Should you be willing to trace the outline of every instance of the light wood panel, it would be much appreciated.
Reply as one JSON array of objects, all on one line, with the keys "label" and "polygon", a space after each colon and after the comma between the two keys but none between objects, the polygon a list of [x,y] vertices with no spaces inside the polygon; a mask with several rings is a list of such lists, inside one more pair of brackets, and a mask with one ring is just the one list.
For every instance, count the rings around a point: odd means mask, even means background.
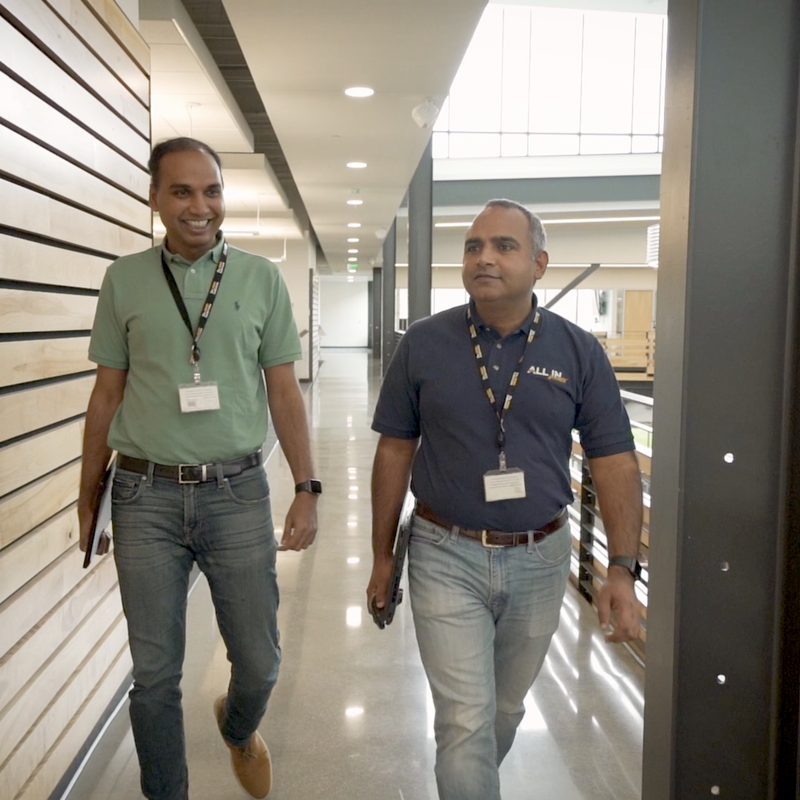
[{"label": "light wood panel", "polygon": [[145,107],[150,107],[150,83],[147,75],[131,55],[120,47],[119,43],[87,5],[80,0],[46,0],[49,4],[70,28],[77,34],[132,93],[136,95]]},{"label": "light wood panel", "polygon": [[145,168],[149,155],[149,140],[132,128],[51,60],[5,20],[0,18],[0,48],[5,66],[25,81],[43,97],[50,98],[74,118]]},{"label": "light wood panel", "polygon": [[0,602],[6,599],[63,553],[78,542],[79,536],[78,518],[76,506],[71,506],[41,526],[2,550],[0,550]]},{"label": "light wood panel", "polygon": [[111,260],[34,241],[13,236],[0,234],[0,278],[11,280],[99,290],[107,268]]},{"label": "light wood panel", "polygon": [[628,337],[634,334],[645,334],[653,328],[653,290],[642,291],[626,290],[624,294],[623,336]]},{"label": "light wood panel", "polygon": [[[23,687],[54,654],[61,644],[97,608],[98,600],[112,590],[116,595],[117,576],[112,557],[103,557],[97,569],[90,571],[80,583],[50,611],[34,629],[0,660],[0,710],[13,702]],[[0,764],[5,759],[0,752]]]},{"label": "light wood panel", "polygon": [[101,641],[95,644],[86,661],[70,678],[50,705],[29,731],[2,770],[10,788],[16,793],[23,787],[28,778],[45,758],[49,750],[57,741],[86,700],[87,695],[125,645],[126,628],[121,613],[114,626]]},{"label": "light wood panel", "polygon": [[148,204],[127,194],[105,181],[63,159],[12,130],[0,125],[0,151],[4,157],[2,168],[7,173],[23,182],[81,205],[95,212],[137,229],[144,235],[150,234],[152,214]]},{"label": "light wood panel", "polygon": [[[47,754],[45,760],[37,767],[36,771],[15,800],[41,800],[48,797],[72,762],[123,683],[128,678],[131,668],[130,654],[126,643],[105,672],[99,677],[93,669],[94,661],[86,665],[86,675],[81,675],[75,691],[79,698],[83,692],[84,702]],[[104,658],[106,653],[101,653],[99,658]],[[89,682],[92,678],[96,681],[93,685]],[[56,725],[51,719],[48,724]]]},{"label": "light wood panel", "polygon": [[89,361],[87,356],[89,343],[89,336],[76,336],[63,338],[0,342],[0,361],[3,365],[0,375],[0,386],[9,386],[27,382],[56,377],[93,369],[97,366]]},{"label": "light wood panel", "polygon": [[[84,420],[80,419],[0,449],[0,497],[29,483],[81,456]],[[0,594],[3,588],[3,582],[0,578]]]},{"label": "light wood panel", "polygon": [[130,662],[113,558],[106,555],[83,571],[76,511],[85,410],[94,382],[95,366],[86,358],[90,337],[71,334],[91,329],[99,288],[111,259],[152,247],[146,163],[149,156],[149,52],[146,43],[112,0],[3,0],[0,21],[0,224],[9,232],[0,234],[0,280],[13,281],[0,292],[0,361],[0,465],[0,797],[42,800],[51,795],[129,674]]},{"label": "light wood panel", "polygon": [[0,116],[8,125],[17,127],[26,134],[53,148],[58,152],[73,159],[147,202],[149,187],[149,176],[145,168],[132,165],[129,160],[96,137],[93,132],[87,130],[6,74],[0,72],[0,94],[5,100]]},{"label": "light wood panel", "polygon": [[80,462],[73,462],[0,500],[0,519],[2,523],[0,530],[0,549],[12,543],[69,505],[77,502],[81,467]]},{"label": "light wood panel", "polygon": [[91,248],[114,257],[141,251],[151,246],[153,239],[136,233],[30,189],[0,179],[0,221],[9,227],[76,245]]},{"label": "light wood panel", "polygon": [[[41,669],[30,675],[20,690],[15,702],[5,708],[0,718],[0,765],[6,760],[12,751],[14,739],[18,741],[24,737],[25,733],[37,727],[36,720],[69,680],[86,656],[116,625],[117,620],[122,616],[122,603],[118,591],[113,587],[98,599],[95,605],[72,633],[64,638],[60,646],[54,650]],[[27,767],[26,778],[44,754],[40,752],[35,762]],[[6,764],[3,771],[9,768],[10,764]]]},{"label": "light wood panel", "polygon": [[95,597],[96,603],[70,634],[64,633],[58,638],[58,643],[40,669],[27,674],[16,696],[0,713],[0,765],[7,759],[16,742],[22,740],[29,729],[34,726],[34,722],[67,682],[86,656],[114,625],[122,611],[120,595],[115,587],[109,587],[104,594]]},{"label": "light wood panel", "polygon": [[3,6],[23,26],[34,33],[40,48],[49,50],[48,55],[60,61],[124,120],[146,138],[150,136],[150,125],[149,112],[145,104],[89,49],[78,38],[74,32],[46,3],[27,0],[4,0]]},{"label": "light wood panel", "polygon": [[83,0],[85,4],[110,32],[114,38],[132,57],[146,74],[150,74],[150,52],[149,47],[137,29],[120,8],[114,0]]},{"label": "light wood panel", "polygon": [[19,645],[21,640],[77,585],[104,562],[103,558],[94,560],[86,570],[82,569],[84,555],[76,545],[53,562],[20,590],[0,604],[0,654],[6,655],[11,650]]},{"label": "light wood panel", "polygon": [[51,292],[35,292],[12,289],[0,289],[0,333],[13,333],[84,330],[91,330],[98,299],[94,296],[76,295]]},{"label": "light wood panel", "polygon": [[85,412],[95,381],[95,376],[91,375],[73,380],[64,381],[0,396],[0,443],[22,435],[27,434]]}]

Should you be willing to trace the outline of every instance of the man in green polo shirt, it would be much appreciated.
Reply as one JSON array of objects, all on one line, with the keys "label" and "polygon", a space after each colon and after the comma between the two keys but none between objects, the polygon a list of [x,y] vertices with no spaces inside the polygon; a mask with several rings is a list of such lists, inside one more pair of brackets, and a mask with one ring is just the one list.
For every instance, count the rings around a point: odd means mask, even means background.
[{"label": "man in green polo shirt", "polygon": [[[113,449],[119,452],[112,494],[115,555],[133,662],[134,685],[130,695],[131,722],[140,763],[142,792],[151,800],[188,800],[188,785],[180,685],[185,643],[185,615],[189,575],[195,561],[207,577],[232,671],[228,691],[214,703],[214,713],[240,783],[254,797],[266,797],[272,784],[269,752],[257,729],[277,677],[280,658],[276,615],[278,604],[275,564],[276,549],[305,550],[314,540],[317,528],[316,503],[322,486],[313,477],[306,414],[292,364],[302,356],[287,290],[275,264],[230,246],[219,231],[225,212],[219,156],[206,144],[182,137],[157,145],[150,160],[152,208],[159,213],[168,233],[162,246],[116,260],[109,268],[100,293],[88,355],[99,367],[86,419],[79,513],[82,549],[86,548],[99,481]],[[267,433],[267,405],[298,489],[288,512],[280,545],[275,542],[261,448]]]}]

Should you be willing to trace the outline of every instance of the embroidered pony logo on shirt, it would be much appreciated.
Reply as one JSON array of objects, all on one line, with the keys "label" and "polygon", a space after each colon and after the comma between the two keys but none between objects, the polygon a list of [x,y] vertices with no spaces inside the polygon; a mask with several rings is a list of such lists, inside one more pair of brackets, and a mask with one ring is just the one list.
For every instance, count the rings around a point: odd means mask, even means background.
[{"label": "embroidered pony logo on shirt", "polygon": [[561,372],[553,369],[549,370],[542,367],[532,366],[528,368],[527,373],[533,375],[544,377],[548,380],[555,381],[564,384],[568,382],[568,378],[564,376]]}]

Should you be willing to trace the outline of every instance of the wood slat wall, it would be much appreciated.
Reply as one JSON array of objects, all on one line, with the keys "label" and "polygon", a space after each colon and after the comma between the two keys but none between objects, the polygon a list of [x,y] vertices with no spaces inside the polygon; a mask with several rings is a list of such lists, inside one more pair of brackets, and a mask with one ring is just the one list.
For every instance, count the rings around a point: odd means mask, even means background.
[{"label": "wood slat wall", "polygon": [[113,560],[105,556],[83,571],[76,511],[85,410],[94,382],[94,366],[86,357],[98,291],[109,263],[116,257],[149,247],[152,243],[146,164],[150,149],[149,52],[147,45],[113,0],[0,0],[0,245],[0,796],[5,800],[47,800],[129,676],[130,662]]}]

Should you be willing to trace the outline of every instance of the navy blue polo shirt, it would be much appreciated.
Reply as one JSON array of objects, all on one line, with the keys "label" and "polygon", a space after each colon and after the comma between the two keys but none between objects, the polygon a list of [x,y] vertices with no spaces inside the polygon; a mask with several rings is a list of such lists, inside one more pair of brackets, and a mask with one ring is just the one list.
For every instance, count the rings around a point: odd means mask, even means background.
[{"label": "navy blue polo shirt", "polygon": [[[455,307],[414,323],[402,338],[386,373],[371,428],[382,434],[402,439],[422,437],[412,468],[412,489],[416,497],[452,523],[466,528],[520,531],[541,528],[573,500],[568,464],[572,443],[571,430],[577,428],[587,457],[602,457],[635,449],[630,424],[611,365],[596,337],[556,314],[542,308],[538,332],[527,349],[510,409],[505,413],[507,467],[525,470],[526,498],[486,503],[482,475],[498,468],[498,418],[484,393],[466,322],[466,306]],[[471,310],[497,402],[502,403],[512,375],[522,354],[533,319],[533,311],[521,328],[504,338],[481,321],[473,304]]]}]

